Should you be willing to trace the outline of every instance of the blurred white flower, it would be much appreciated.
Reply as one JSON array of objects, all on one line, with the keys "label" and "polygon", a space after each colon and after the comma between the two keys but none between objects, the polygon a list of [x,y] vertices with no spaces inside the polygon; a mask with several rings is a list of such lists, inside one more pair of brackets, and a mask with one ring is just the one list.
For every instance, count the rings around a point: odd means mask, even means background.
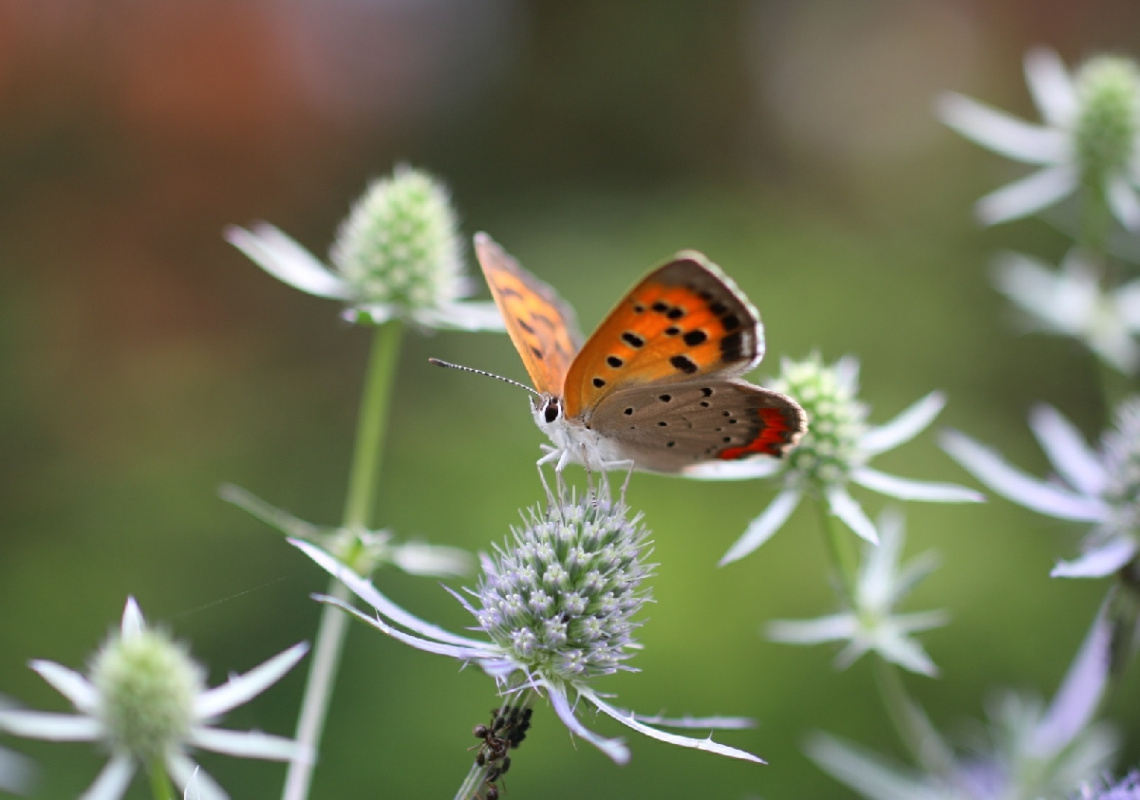
[{"label": "blurred white flower", "polygon": [[935,553],[927,552],[901,567],[899,563],[905,541],[904,521],[900,511],[888,509],[881,514],[878,526],[879,546],[864,543],[863,556],[854,592],[855,608],[841,613],[805,621],[780,620],[769,623],[767,633],[772,640],[792,644],[813,644],[831,641],[847,641],[837,658],[837,666],[843,670],[868,651],[875,651],[883,658],[909,670],[933,677],[937,674],[937,667],[911,634],[944,625],[949,616],[943,611],[895,614],[895,606],[938,565]]},{"label": "blurred white flower", "polygon": [[464,301],[475,289],[475,284],[464,274],[461,243],[447,190],[426,172],[399,166],[392,177],[373,182],[343,223],[331,250],[332,270],[280,229],[262,222],[249,229],[227,227],[225,238],[270,274],[300,290],[316,296],[344,301],[348,306],[344,316],[352,321],[374,324],[401,317],[429,329],[504,330],[500,314],[494,303]]},{"label": "blurred white flower", "polygon": [[292,740],[254,731],[238,732],[213,727],[213,723],[224,713],[258,695],[289,671],[307,652],[307,644],[299,643],[245,674],[232,676],[224,685],[210,689],[204,687],[204,670],[162,632],[148,628],[133,597],[126,603],[119,636],[112,636],[96,656],[88,677],[50,661],[34,660],[30,666],[71,702],[80,714],[64,714],[8,709],[0,710],[0,729],[19,736],[57,741],[89,741],[101,743],[111,754],[109,762],[80,800],[117,800],[123,796],[137,768],[165,770],[183,792],[194,780],[193,796],[208,800],[225,800],[227,793],[186,754],[191,746],[240,757],[287,761],[304,755]]},{"label": "blurred white flower", "polygon": [[1027,52],[1024,64],[1027,83],[1044,125],[1028,123],[957,93],[945,93],[937,99],[937,112],[944,123],[975,142],[1009,158],[1043,168],[982,198],[975,209],[982,223],[993,224],[1027,216],[1041,210],[1084,187],[1100,194],[1114,215],[1127,229],[1140,230],[1140,146],[1140,82],[1135,64],[1127,59],[1103,56],[1089,60],[1072,77],[1055,52],[1042,47]]},{"label": "blurred white flower", "polygon": [[1030,413],[1030,427],[1060,479],[1038,480],[1007,463],[996,451],[957,431],[946,431],[941,439],[943,449],[993,491],[1016,503],[1049,516],[1093,525],[1081,546],[1085,553],[1075,560],[1056,564],[1051,575],[1063,577],[1102,577],[1112,574],[1137,556],[1140,533],[1140,398],[1129,398],[1118,406],[1113,427],[1103,434],[1099,451],[1089,447],[1076,427],[1051,406],[1040,405]]},{"label": "blurred white flower", "polygon": [[808,429],[797,445],[782,459],[763,457],[748,460],[702,464],[685,470],[686,476],[708,480],[736,480],[779,476],[784,486],[764,512],[756,518],[720,561],[721,566],[746,556],[770,538],[788,518],[806,494],[817,494],[825,499],[830,511],[867,542],[878,542],[875,527],[856,500],[846,491],[849,482],[898,499],[940,502],[976,502],[984,499],[977,492],[957,485],[914,481],[880,472],[867,466],[867,461],[910,440],[930,424],[946,402],[941,394],[933,391],[882,426],[867,427],[868,408],[857,399],[859,365],[855,357],[844,357],[832,366],[825,366],[817,353],[803,361],[783,360],[779,377],[769,386],[798,400],[808,416]]},{"label": "blurred white flower", "polygon": [[1070,337],[1081,342],[1106,363],[1126,374],[1134,374],[1140,363],[1140,348],[1133,336],[1140,331],[1140,278],[1111,290],[1102,289],[1102,274],[1074,248],[1065,259],[1059,271],[1054,271],[1035,259],[1016,253],[1003,254],[995,264],[994,279],[997,286],[1023,313],[1030,329]]}]

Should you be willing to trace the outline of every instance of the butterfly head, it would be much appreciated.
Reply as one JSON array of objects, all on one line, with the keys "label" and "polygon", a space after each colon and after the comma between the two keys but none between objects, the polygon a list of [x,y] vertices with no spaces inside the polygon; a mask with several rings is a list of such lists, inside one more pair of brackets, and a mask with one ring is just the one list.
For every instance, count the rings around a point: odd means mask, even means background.
[{"label": "butterfly head", "polygon": [[565,416],[563,402],[561,398],[550,393],[541,393],[531,398],[532,412],[537,425],[544,431],[548,431],[551,426],[556,426]]}]

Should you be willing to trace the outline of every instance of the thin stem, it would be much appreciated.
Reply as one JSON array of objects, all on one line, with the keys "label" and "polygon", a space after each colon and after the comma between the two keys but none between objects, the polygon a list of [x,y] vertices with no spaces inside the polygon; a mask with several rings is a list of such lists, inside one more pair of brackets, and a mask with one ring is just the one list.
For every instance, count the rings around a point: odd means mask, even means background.
[{"label": "thin stem", "polygon": [[946,774],[952,763],[952,753],[935,729],[922,709],[910,696],[895,665],[883,658],[876,657],[876,681],[889,717],[900,739],[917,765],[927,773],[936,774]]},{"label": "thin stem", "polygon": [[[524,726],[529,727],[529,718],[521,716],[527,709],[531,708],[537,696],[532,689],[508,695],[509,699],[498,709],[492,712],[492,726],[482,732],[487,736],[480,736],[484,741],[465,778],[456,793],[455,800],[475,800],[483,795],[484,788],[494,784],[500,775],[505,773],[510,761],[508,754],[518,743],[511,745],[510,728],[521,718]],[[510,720],[504,727],[497,727],[496,718],[501,721]]]},{"label": "thin stem", "polygon": [[387,431],[390,398],[404,324],[399,320],[391,320],[375,328],[365,388],[358,419],[357,437],[344,516],[344,527],[351,528],[368,528],[375,502],[375,492],[380,461]]},{"label": "thin stem", "polygon": [[154,800],[174,800],[174,789],[161,758],[155,758],[148,764],[147,771],[149,775],[152,793]]},{"label": "thin stem", "polygon": [[855,609],[855,591],[857,576],[857,557],[847,532],[835,524],[833,516],[825,499],[816,497],[815,506],[820,517],[826,545],[832,564],[832,571],[837,589],[848,608]]},{"label": "thin stem", "polygon": [[[357,435],[344,516],[344,527],[350,530],[365,530],[370,523],[375,504],[378,472],[387,428],[390,399],[403,329],[402,321],[393,320],[375,328],[358,421]],[[318,750],[348,627],[348,616],[332,605],[325,605],[321,616],[296,735],[301,752],[307,752],[310,758],[291,760],[283,793],[284,800],[304,800],[308,796],[316,754]],[[343,584],[333,578],[325,594],[346,601],[350,594]]]}]

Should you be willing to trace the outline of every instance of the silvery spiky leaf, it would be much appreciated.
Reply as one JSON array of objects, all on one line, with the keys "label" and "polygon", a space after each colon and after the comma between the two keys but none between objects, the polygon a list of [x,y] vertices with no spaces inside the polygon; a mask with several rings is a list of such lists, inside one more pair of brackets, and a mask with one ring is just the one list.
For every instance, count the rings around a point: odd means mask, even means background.
[{"label": "silvery spiky leaf", "polygon": [[937,110],[942,121],[966,137],[1008,158],[1042,167],[1037,171],[980,199],[976,213],[984,224],[993,224],[1031,215],[1086,187],[1101,195],[1121,224],[1134,231],[1140,229],[1140,147],[1140,76],[1134,63],[1124,58],[1101,56],[1089,60],[1072,76],[1054,51],[1039,47],[1026,54],[1024,68],[1028,86],[1044,122],[1040,125],[1029,123],[956,93],[946,93],[938,99]]},{"label": "silvery spiky leaf", "polygon": [[391,177],[374,180],[343,223],[331,250],[332,269],[272,224],[260,223],[248,230],[232,226],[225,231],[228,240],[273,276],[311,295],[344,301],[347,319],[364,323],[378,323],[394,318],[407,319],[427,329],[503,330],[502,318],[493,303],[465,301],[475,288],[465,274],[457,222],[445,187],[425,172],[400,165]]},{"label": "silvery spiky leaf", "polygon": [[983,498],[977,492],[951,484],[919,482],[883,473],[868,466],[870,459],[912,439],[932,422],[946,402],[939,392],[929,394],[883,425],[871,427],[867,424],[868,408],[858,400],[858,360],[848,356],[831,365],[825,365],[816,353],[803,361],[782,360],[780,376],[768,386],[798,400],[808,416],[808,429],[797,446],[781,460],[764,457],[741,461],[704,464],[685,470],[685,474],[698,479],[727,480],[773,477],[782,482],[782,489],[765,511],[755,519],[720,561],[721,565],[740,559],[760,546],[782,526],[806,494],[824,498],[830,511],[858,535],[872,543],[878,542],[874,525],[847,489],[849,482],[898,499],[940,502],[977,502]]},{"label": "silvery spiky leaf", "polygon": [[193,746],[240,757],[285,761],[312,757],[291,740],[254,731],[238,732],[217,728],[212,724],[224,713],[254,698],[280,678],[305,655],[307,644],[298,644],[243,675],[234,675],[223,685],[208,690],[204,683],[204,670],[164,633],[148,627],[133,597],[126,604],[119,633],[111,638],[96,656],[87,676],[50,661],[33,661],[31,667],[71,702],[79,714],[63,714],[17,710],[0,710],[0,729],[15,735],[47,740],[99,742],[110,754],[110,761],[80,800],[117,800],[123,796],[137,769],[162,765],[182,791],[194,777],[197,796],[206,800],[223,800],[228,796],[215,781],[199,769],[187,752]]},{"label": "silvery spiky leaf", "polygon": [[1057,563],[1051,575],[1065,577],[1103,577],[1111,574],[1136,557],[1140,532],[1140,397],[1128,398],[1117,407],[1113,426],[1102,435],[1099,449],[1090,448],[1074,425],[1051,406],[1037,406],[1030,415],[1030,427],[1056,471],[1057,478],[1038,479],[1007,463],[996,451],[956,431],[943,434],[942,446],[948,453],[994,492],[1040,513],[1090,526],[1082,544],[1083,554],[1075,560]]},{"label": "silvery spiky leaf", "polygon": [[[510,699],[529,691],[546,696],[565,727],[621,764],[629,760],[629,751],[623,740],[604,738],[584,726],[574,712],[581,700],[630,728],[661,741],[754,762],[762,761],[750,753],[705,739],[698,739],[658,730],[651,719],[614,707],[589,685],[594,678],[630,667],[625,662],[639,647],[631,636],[640,623],[633,619],[649,596],[643,582],[652,570],[646,562],[648,533],[637,518],[630,519],[627,507],[603,494],[591,493],[580,499],[561,495],[543,509],[531,509],[505,543],[481,558],[483,571],[469,601],[453,593],[474,618],[485,639],[456,635],[412,615],[328,554],[305,541],[290,541],[372,608],[368,615],[330,597],[317,598],[333,603],[386,634],[419,649],[476,664],[495,679],[502,694]],[[745,720],[718,717],[656,721],[673,727],[740,728]]]}]

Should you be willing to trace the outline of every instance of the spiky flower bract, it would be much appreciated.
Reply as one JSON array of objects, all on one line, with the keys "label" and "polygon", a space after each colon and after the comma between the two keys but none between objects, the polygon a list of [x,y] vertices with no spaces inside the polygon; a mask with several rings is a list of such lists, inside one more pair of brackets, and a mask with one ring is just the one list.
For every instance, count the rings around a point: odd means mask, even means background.
[{"label": "spiky flower bract", "polygon": [[1140,549],[1140,396],[1123,400],[1116,410],[1113,426],[1102,435],[1100,447],[1096,451],[1087,444],[1075,426],[1051,406],[1037,406],[1030,415],[1030,426],[1061,480],[1037,479],[1008,464],[997,452],[956,431],[947,431],[942,438],[942,447],[985,485],[1006,498],[1045,515],[1092,525],[1082,544],[1083,554],[1075,560],[1057,563],[1051,575],[1065,577],[1106,577],[1134,559]]},{"label": "spiky flower bract", "polygon": [[756,762],[759,757],[706,739],[697,739],[657,730],[647,722],[677,727],[736,728],[748,723],[737,718],[674,719],[644,718],[611,705],[589,685],[597,677],[630,667],[625,663],[638,646],[631,636],[639,623],[632,619],[649,597],[643,582],[652,570],[645,562],[649,533],[623,502],[614,502],[603,489],[580,498],[561,490],[546,506],[525,512],[522,526],[514,528],[506,542],[481,558],[483,573],[471,595],[475,604],[453,592],[489,639],[485,640],[452,634],[405,611],[327,553],[302,540],[290,541],[375,610],[375,615],[365,614],[332,598],[317,598],[335,604],[386,634],[419,649],[477,664],[494,679],[511,709],[529,708],[536,696],[546,696],[562,722],[574,734],[595,745],[618,764],[629,760],[629,749],[621,739],[607,739],[587,729],[575,716],[575,707],[583,700],[626,726],[661,741]]}]

